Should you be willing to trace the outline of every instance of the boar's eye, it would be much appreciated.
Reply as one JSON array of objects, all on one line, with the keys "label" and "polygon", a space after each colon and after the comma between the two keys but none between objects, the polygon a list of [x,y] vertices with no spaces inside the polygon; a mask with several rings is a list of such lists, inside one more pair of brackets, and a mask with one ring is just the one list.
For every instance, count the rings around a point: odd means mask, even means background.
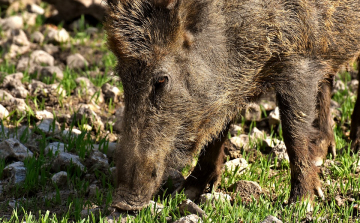
[{"label": "boar's eye", "polygon": [[168,81],[169,81],[167,76],[160,76],[154,79],[152,92],[150,96],[151,101],[154,106],[160,108],[161,96],[163,94],[161,94],[164,90]]},{"label": "boar's eye", "polygon": [[168,77],[166,76],[163,76],[159,77],[156,79],[154,84],[155,90],[159,89],[165,85],[168,81]]}]

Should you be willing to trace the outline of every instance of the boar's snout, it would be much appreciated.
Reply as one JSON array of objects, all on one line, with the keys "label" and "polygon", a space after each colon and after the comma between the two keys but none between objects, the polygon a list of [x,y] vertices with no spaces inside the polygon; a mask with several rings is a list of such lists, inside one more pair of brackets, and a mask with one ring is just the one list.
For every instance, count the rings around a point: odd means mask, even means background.
[{"label": "boar's snout", "polygon": [[127,188],[122,187],[118,187],[115,192],[115,196],[114,199],[112,206],[119,209],[124,210],[130,211],[139,210],[145,207],[149,204],[150,199],[149,194],[143,194],[132,191]]},{"label": "boar's snout", "polygon": [[162,168],[161,161],[153,157],[149,156],[143,153],[142,156],[132,156],[132,155],[117,163],[117,188],[114,194],[112,206],[119,209],[131,211],[135,210],[139,210],[147,206],[153,195],[155,193],[162,181],[162,177],[164,173],[164,169]]}]

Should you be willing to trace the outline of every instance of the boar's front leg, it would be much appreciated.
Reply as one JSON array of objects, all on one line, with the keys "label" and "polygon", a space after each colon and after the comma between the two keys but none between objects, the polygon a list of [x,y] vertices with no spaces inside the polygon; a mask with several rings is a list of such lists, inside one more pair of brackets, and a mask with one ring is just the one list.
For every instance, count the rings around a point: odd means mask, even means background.
[{"label": "boar's front leg", "polygon": [[224,144],[227,138],[228,133],[230,125],[226,125],[228,126],[220,133],[220,135],[207,145],[202,151],[199,157],[198,162],[195,168],[186,180],[183,187],[186,195],[188,199],[194,200],[198,199],[201,194],[203,193],[209,183],[210,188],[216,187],[218,183],[219,178],[221,174],[221,169],[223,165],[224,159]]},{"label": "boar's front leg", "polygon": [[330,109],[331,95],[332,88],[333,82],[333,75],[329,75],[319,82],[319,89],[317,97],[316,112],[316,118],[314,122],[314,127],[318,129],[320,135],[316,139],[315,144],[319,146],[318,154],[314,154],[314,161],[316,166],[321,166],[325,157],[329,151],[335,158],[336,154],[336,149],[335,140],[332,123],[333,123]]},{"label": "boar's front leg", "polygon": [[352,149],[354,152],[358,152],[360,149],[360,56],[357,61],[358,63],[358,76],[359,84],[357,96],[357,99],[352,116],[351,126],[350,137],[351,141],[352,139]]},{"label": "boar's front leg", "polygon": [[321,81],[329,71],[326,65],[320,62],[309,59],[297,58],[293,58],[291,61],[281,63],[281,71],[276,78],[275,88],[277,92],[277,100],[279,104],[281,118],[283,129],[283,134],[284,140],[290,160],[291,174],[291,190],[289,204],[307,199],[312,201],[315,193],[323,198],[320,180],[318,175],[319,170],[316,164],[319,155],[323,156],[322,148],[317,143],[322,135],[320,129],[314,126],[315,119],[317,118],[317,99]]}]

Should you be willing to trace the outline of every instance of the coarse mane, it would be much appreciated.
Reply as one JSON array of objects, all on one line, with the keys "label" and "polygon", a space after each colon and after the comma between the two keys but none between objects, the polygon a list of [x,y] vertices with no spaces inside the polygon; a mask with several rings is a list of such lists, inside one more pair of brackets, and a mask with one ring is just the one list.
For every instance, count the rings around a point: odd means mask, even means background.
[{"label": "coarse mane", "polygon": [[[107,0],[108,12],[105,22],[105,29],[107,32],[108,44],[113,53],[118,57],[119,61],[127,62],[130,60],[137,60],[144,61],[148,63],[162,55],[163,51],[168,52],[173,48],[178,46],[179,41],[184,39],[184,33],[195,33],[202,29],[197,21],[202,21],[196,18],[203,15],[204,9],[208,3],[204,1],[197,1],[189,0],[185,1],[165,0],[161,1],[157,0],[140,0],[126,1],[128,0],[115,1]],[[187,36],[188,41],[184,44],[189,44],[191,37]]]}]

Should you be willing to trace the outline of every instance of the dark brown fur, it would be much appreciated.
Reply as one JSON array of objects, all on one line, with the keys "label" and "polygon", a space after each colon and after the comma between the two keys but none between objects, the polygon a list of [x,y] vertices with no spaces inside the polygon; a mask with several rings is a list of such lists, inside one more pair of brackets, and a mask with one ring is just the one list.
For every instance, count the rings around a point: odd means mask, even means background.
[{"label": "dark brown fur", "polygon": [[357,64],[358,71],[358,75],[359,85],[357,95],[357,99],[352,116],[351,128],[350,137],[351,141],[352,139],[352,148],[354,152],[359,152],[360,148],[360,57],[358,57]]},{"label": "dark brown fur", "polygon": [[[216,184],[220,171],[224,140],[222,136],[230,122],[244,106],[269,88],[276,89],[284,132],[284,139],[290,158],[292,176],[290,202],[303,198],[312,198],[315,193],[321,194],[318,167],[329,150],[335,155],[334,138],[330,121],[329,103],[332,78],[340,66],[357,55],[360,50],[360,4],[358,0],[197,0],[108,0],[109,10],[105,25],[108,35],[108,43],[118,60],[117,71],[124,85],[125,102],[124,131],[119,147],[116,160],[118,189],[115,194],[114,206],[123,209],[138,209],[144,206],[156,191],[169,166],[176,167],[186,164],[200,150],[204,148],[193,174],[197,178],[189,177],[185,184],[185,192],[191,197],[190,191],[195,191],[195,197],[204,190],[207,183]],[[352,131],[354,143],[359,135],[354,133],[360,121],[354,118]],[[359,112],[360,106],[358,102],[355,111]]]}]

